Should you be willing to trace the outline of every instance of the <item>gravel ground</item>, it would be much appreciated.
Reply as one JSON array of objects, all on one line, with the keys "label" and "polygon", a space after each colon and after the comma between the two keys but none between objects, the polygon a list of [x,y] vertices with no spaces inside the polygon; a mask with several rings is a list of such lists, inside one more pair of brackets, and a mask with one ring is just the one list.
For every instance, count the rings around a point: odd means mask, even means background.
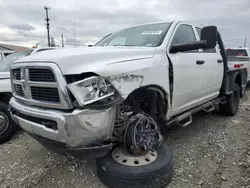
[{"label": "gravel ground", "polygon": [[[175,127],[168,131],[168,135],[166,141],[174,151],[175,170],[173,179],[168,188],[197,188],[201,187],[208,188],[250,188],[250,91],[248,91],[245,97],[242,101],[238,114],[234,117],[224,117],[215,113],[208,114],[202,113],[195,115],[193,124],[185,128]],[[29,188],[33,187],[44,188],[74,187],[75,188],[106,188],[98,179],[95,170],[95,160],[90,160],[78,159],[70,157],[60,156],[50,152],[42,147],[34,140],[24,133],[20,132],[9,142],[0,146],[0,188],[17,188],[22,187]]]}]

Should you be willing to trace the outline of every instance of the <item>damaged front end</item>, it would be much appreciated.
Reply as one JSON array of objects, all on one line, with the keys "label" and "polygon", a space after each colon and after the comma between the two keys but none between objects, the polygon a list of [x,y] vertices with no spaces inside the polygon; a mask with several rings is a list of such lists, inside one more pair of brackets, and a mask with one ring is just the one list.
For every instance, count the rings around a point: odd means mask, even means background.
[{"label": "damaged front end", "polygon": [[[52,150],[58,150],[60,147],[60,151],[64,153],[68,153],[103,149],[105,150],[102,154],[106,153],[111,149],[112,145],[110,141],[113,132],[116,113],[116,103],[117,97],[115,89],[103,78],[99,76],[93,76],[69,83],[61,84],[68,87],[68,94],[60,96],[60,103],[63,99],[66,101],[69,95],[72,103],[72,108],[63,110],[54,108],[48,108],[39,106],[40,102],[36,105],[29,105],[29,101],[27,101],[25,97],[13,97],[10,101],[10,111],[14,120],[20,127],[46,147]],[[59,86],[59,76],[57,82]]]},{"label": "damaged front end", "polygon": [[[13,118],[17,124],[33,137],[46,147],[51,150],[62,153],[69,153],[90,152],[92,157],[98,157],[106,154],[111,149],[114,144],[125,145],[128,151],[137,155],[142,155],[151,150],[155,150],[162,142],[162,138],[159,127],[159,122],[165,121],[164,108],[165,100],[157,92],[149,88],[142,88],[138,85],[131,88],[129,85],[121,83],[121,87],[126,87],[128,94],[131,93],[125,100],[114,85],[120,79],[109,80],[103,77],[93,74],[83,76],[66,76],[66,84],[73,108],[65,110],[46,108],[38,106],[29,105],[18,98],[14,97],[10,100],[10,111]],[[132,76],[122,80],[125,82],[129,79],[130,83],[134,81],[141,84],[143,77],[138,77]],[[96,155],[94,151],[99,151],[102,150],[102,152]]]},{"label": "damaged front end", "polygon": [[[165,114],[166,108],[163,94],[159,94],[157,91],[147,87],[141,88],[143,77],[134,75],[127,76],[121,75],[123,76],[105,79],[99,76],[93,76],[80,81],[78,81],[68,85],[69,89],[75,97],[79,105],[83,107],[99,109],[107,107],[109,105],[115,106],[116,112],[114,124],[110,125],[113,130],[110,139],[112,143],[121,144],[125,146],[129,152],[138,155],[144,155],[151,150],[152,152],[159,147],[163,139],[158,123],[165,122]],[[118,91],[122,87],[123,94]],[[124,100],[124,95],[129,96]]]}]

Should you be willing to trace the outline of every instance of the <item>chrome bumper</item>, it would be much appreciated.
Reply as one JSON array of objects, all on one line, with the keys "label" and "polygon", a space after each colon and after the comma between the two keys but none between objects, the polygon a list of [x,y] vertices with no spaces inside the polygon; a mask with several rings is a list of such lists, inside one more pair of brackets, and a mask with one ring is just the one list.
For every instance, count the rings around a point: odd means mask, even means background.
[{"label": "chrome bumper", "polygon": [[[75,110],[72,112],[67,112],[56,110],[35,107],[33,106],[28,106],[20,102],[16,99],[13,96],[10,101],[10,109],[11,115],[15,122],[23,129],[30,134],[36,135],[47,139],[65,144],[72,148],[77,147],[83,147],[92,144],[97,143],[101,143],[111,138],[114,126],[116,110],[115,106],[110,107],[106,109],[94,110],[87,109],[81,110]],[[54,121],[57,125],[57,129],[48,128],[44,125],[38,123],[31,120],[33,118],[37,118]],[[24,114],[26,116],[21,116],[20,114]],[[32,117],[28,119],[24,117]]]}]

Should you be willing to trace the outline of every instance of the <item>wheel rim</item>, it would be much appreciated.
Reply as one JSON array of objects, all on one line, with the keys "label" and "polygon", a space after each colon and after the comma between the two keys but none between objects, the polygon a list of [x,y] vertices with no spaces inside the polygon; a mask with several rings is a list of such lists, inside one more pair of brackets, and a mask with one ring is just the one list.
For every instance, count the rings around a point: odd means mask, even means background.
[{"label": "wheel rim", "polygon": [[137,156],[129,153],[125,148],[125,147],[121,146],[123,147],[118,147],[112,152],[112,156],[115,161],[120,164],[127,166],[142,166],[147,165],[154,162],[158,157],[158,152],[156,151],[152,152],[150,151],[145,155],[141,156]]},{"label": "wheel rim", "polygon": [[155,121],[150,117],[143,114],[138,113],[132,118],[127,127],[125,134],[125,141],[124,139],[126,149],[131,153],[139,156],[143,156],[147,154],[148,154],[149,151],[155,151],[161,144],[163,140],[163,136],[161,135],[159,127]]},{"label": "wheel rim", "polygon": [[6,131],[9,126],[9,119],[7,115],[5,113],[1,112],[0,113],[0,134],[4,133]]}]

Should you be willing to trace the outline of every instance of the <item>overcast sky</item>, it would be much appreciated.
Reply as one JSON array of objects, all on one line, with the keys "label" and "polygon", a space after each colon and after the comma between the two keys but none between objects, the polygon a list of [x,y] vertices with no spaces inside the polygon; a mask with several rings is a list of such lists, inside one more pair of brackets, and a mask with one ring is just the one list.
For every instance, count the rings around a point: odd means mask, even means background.
[{"label": "overcast sky", "polygon": [[51,7],[49,14],[51,21],[51,34],[55,39],[57,44],[61,44],[60,37],[61,33],[64,33],[66,44],[73,44],[74,24],[73,20],[75,20],[76,41],[77,45],[83,45],[86,43],[95,43],[98,39],[107,34],[125,27],[141,23],[170,20],[189,20],[197,23],[206,25],[211,24],[217,25],[227,46],[243,46],[245,37],[249,38],[247,44],[250,44],[250,0],[21,0],[0,0],[0,42],[30,46],[34,45],[38,42],[44,45],[47,44],[46,39],[45,14],[44,5]]}]

